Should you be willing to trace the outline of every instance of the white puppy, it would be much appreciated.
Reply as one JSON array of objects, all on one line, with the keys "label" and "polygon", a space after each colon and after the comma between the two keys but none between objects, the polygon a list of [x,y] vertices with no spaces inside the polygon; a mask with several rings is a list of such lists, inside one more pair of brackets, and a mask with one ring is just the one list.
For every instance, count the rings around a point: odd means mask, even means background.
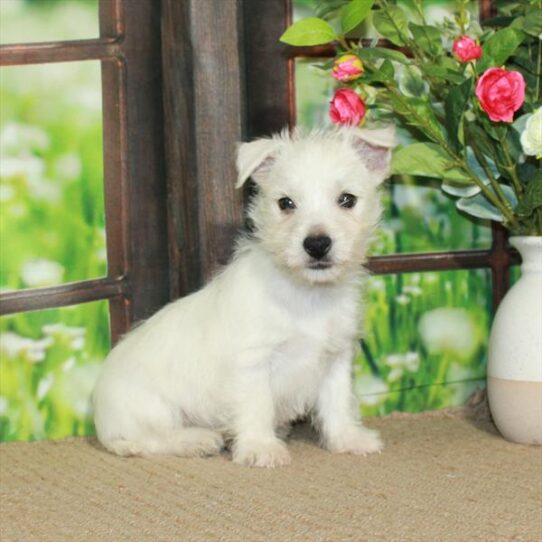
[{"label": "white puppy", "polygon": [[322,445],[331,451],[365,454],[381,450],[382,444],[376,432],[363,428],[351,384],[351,365],[360,331],[360,283],[367,245],[381,212],[378,187],[388,175],[393,133],[389,130],[340,129],[308,134],[281,135],[240,145],[238,154],[239,188],[251,176],[259,189],[248,213],[256,228],[252,235],[240,239],[232,262],[202,290],[170,304],[126,336],[110,353],[94,393],[95,419],[98,438],[107,449],[120,455],[176,454],[181,456],[218,454],[226,438],[233,438],[233,462],[248,466],[275,467],[290,463],[287,447],[279,437],[293,420],[309,413],[321,436]]}]

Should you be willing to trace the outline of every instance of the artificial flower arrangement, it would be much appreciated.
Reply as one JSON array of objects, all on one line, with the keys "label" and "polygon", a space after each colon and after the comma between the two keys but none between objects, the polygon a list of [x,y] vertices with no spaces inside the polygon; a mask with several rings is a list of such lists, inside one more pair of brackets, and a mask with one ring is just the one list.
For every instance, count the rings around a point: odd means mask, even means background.
[{"label": "artificial flower arrangement", "polygon": [[[330,103],[329,114],[332,122],[343,125],[359,125],[366,122],[395,122],[399,128],[408,131],[412,142],[395,150],[392,165],[394,173],[440,179],[442,191],[457,198],[455,206],[471,216],[500,222],[515,235],[542,235],[542,171],[539,166],[542,155],[542,0],[503,3],[497,17],[480,24],[470,16],[468,0],[459,0],[455,17],[432,25],[426,21],[421,0],[413,0],[417,21],[410,23],[404,10],[392,0],[320,0],[319,16],[303,19],[290,26],[280,39],[289,45],[304,46],[334,43],[336,57],[322,66],[340,84]],[[375,30],[393,46],[380,48],[376,40],[367,48],[359,41],[347,39],[347,35],[371,15]],[[341,28],[337,33],[330,21]]]}]

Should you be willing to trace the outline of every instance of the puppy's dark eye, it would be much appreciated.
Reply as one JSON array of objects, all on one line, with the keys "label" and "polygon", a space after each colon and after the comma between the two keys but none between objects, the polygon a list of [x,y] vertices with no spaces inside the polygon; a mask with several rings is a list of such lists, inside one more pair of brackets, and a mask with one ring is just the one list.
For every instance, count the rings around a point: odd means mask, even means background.
[{"label": "puppy's dark eye", "polygon": [[353,195],[348,193],[344,193],[339,196],[338,203],[341,207],[346,208],[350,208],[354,207],[357,201],[357,197]]},{"label": "puppy's dark eye", "polygon": [[283,197],[278,200],[278,205],[281,210],[285,211],[292,210],[296,208],[296,206],[292,199],[288,197]]}]

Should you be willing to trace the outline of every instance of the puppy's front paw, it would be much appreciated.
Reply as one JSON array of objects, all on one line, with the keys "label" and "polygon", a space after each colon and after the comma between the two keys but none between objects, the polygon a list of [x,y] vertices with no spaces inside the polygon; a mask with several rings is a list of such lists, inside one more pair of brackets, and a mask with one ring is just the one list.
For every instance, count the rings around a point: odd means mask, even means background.
[{"label": "puppy's front paw", "polygon": [[355,427],[329,440],[326,445],[327,449],[334,453],[349,453],[357,455],[366,455],[370,453],[380,452],[383,448],[383,444],[380,438],[379,432],[362,427]]},{"label": "puppy's front paw", "polygon": [[291,463],[290,455],[284,443],[277,439],[263,441],[251,440],[247,441],[239,440],[235,443],[233,451],[233,461],[240,465],[252,467],[263,467],[272,468],[285,466]]}]

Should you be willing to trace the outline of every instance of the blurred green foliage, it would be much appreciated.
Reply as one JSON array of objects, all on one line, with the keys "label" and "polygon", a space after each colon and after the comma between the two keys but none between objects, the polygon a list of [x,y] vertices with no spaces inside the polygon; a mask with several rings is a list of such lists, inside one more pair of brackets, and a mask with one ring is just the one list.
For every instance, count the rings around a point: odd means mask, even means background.
[{"label": "blurred green foliage", "polygon": [[[80,62],[0,68],[0,287],[3,291],[46,286],[104,276],[106,272],[102,142],[100,62]],[[93,432],[89,398],[99,367],[109,348],[108,302],[98,302],[71,307],[10,315],[0,319],[0,440],[29,440],[87,434]],[[1,35],[4,42],[23,41],[29,38],[33,41],[71,37],[91,37],[97,33],[97,2],[22,2],[0,2]]]}]

